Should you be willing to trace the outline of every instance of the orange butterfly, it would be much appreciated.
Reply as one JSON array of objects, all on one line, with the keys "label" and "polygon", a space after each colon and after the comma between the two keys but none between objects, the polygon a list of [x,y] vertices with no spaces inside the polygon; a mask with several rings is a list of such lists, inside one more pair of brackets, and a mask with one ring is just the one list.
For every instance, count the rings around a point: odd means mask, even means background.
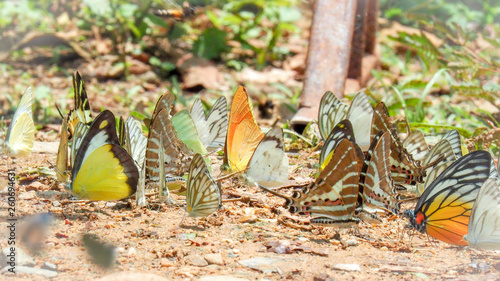
[{"label": "orange butterfly", "polygon": [[246,91],[244,87],[240,86],[234,96],[229,117],[229,122],[224,151],[224,164],[228,165],[232,171],[241,171],[245,170],[256,148],[264,136],[260,128],[257,124],[252,112],[252,107]]}]

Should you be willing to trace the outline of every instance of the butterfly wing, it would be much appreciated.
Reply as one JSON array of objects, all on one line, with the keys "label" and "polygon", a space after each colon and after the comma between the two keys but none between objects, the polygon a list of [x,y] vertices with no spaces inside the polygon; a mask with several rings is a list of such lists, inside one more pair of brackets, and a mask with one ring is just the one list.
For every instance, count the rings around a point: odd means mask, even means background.
[{"label": "butterfly wing", "polygon": [[[345,119],[340,122],[331,130],[330,134],[327,139],[326,139],[320,155],[320,170],[322,170],[327,166],[333,155],[338,145],[343,139],[347,139],[354,143],[355,143],[355,139],[353,131],[352,126],[349,120]],[[360,158],[364,158],[363,153],[360,149],[358,152]],[[357,148],[359,146],[354,146]]]},{"label": "butterfly wing", "polygon": [[284,150],[283,131],[280,127],[274,127],[265,135],[256,148],[248,165],[249,168],[246,173],[248,178],[266,187],[277,187],[287,182],[288,178],[288,166],[289,162]]},{"label": "butterfly wing", "polygon": [[465,238],[468,244],[474,248],[486,250],[500,250],[500,187],[498,179],[488,178],[483,184],[479,192],[475,203],[471,213],[468,228],[468,232]]},{"label": "butterfly wing", "polygon": [[452,130],[448,132],[441,138],[444,139],[445,139],[449,141],[451,146],[453,149],[453,151],[457,158],[462,157],[462,148],[460,135],[458,131],[456,130]]},{"label": "butterfly wing", "polygon": [[57,159],[56,166],[56,173],[58,181],[62,182],[66,182],[69,180],[68,173],[68,134],[67,119],[63,117],[63,121],[60,132],[60,141],[58,149]]},{"label": "butterfly wing", "polygon": [[164,108],[155,115],[151,123],[148,136],[145,160],[146,170],[146,178],[148,182],[159,182],[159,153],[160,135],[163,139],[164,152],[165,172],[167,174],[176,174],[183,165],[181,160],[184,156],[184,151],[188,150],[184,143],[179,139],[169,116],[169,109]]},{"label": "butterfly wing", "polygon": [[83,139],[76,155],[75,163],[73,168],[72,181],[70,188],[76,196],[91,200],[103,200],[107,201],[123,199],[135,193],[137,186],[139,175],[138,169],[130,155],[119,145],[119,141],[116,132],[116,124],[114,116],[111,112],[106,110],[101,113],[92,123],[89,130]]},{"label": "butterfly wing", "polygon": [[184,110],[180,111],[172,117],[172,123],[179,138],[187,147],[191,151],[204,155],[208,153],[199,135],[194,122],[188,110]]},{"label": "butterfly wing", "polygon": [[234,97],[229,118],[229,124],[226,138],[224,164],[227,164],[234,171],[243,171],[247,166],[256,148],[264,136],[260,128],[257,124],[253,115],[252,110],[246,90],[242,87],[239,87]]},{"label": "butterfly wing", "polygon": [[188,180],[187,179],[186,202],[186,210],[191,217],[202,217],[210,215],[220,207],[221,203],[221,197],[219,188],[211,176],[203,158],[200,154],[195,154],[191,163]]},{"label": "butterfly wing", "polygon": [[223,147],[226,138],[228,126],[227,101],[225,97],[220,97],[215,103],[212,107],[207,117],[207,123],[209,128],[208,147],[210,149],[217,149]]},{"label": "butterfly wing", "polygon": [[73,76],[74,99],[75,105],[74,110],[71,110],[68,116],[68,127],[70,131],[70,135],[69,138],[71,138],[78,123],[90,124],[92,121],[91,110],[84,84],[83,80],[77,71]]},{"label": "butterfly wing", "polygon": [[355,96],[349,109],[347,113],[347,117],[351,122],[353,127],[354,133],[357,143],[362,149],[363,151],[367,150],[371,143],[370,139],[371,129],[370,125],[372,122],[373,114],[374,110],[370,104],[368,96],[364,92],[360,92]]},{"label": "butterfly wing", "polygon": [[320,105],[318,119],[319,126],[322,139],[326,139],[330,134],[333,128],[341,121],[347,118],[348,105],[344,103],[337,98],[333,92],[327,91],[323,96],[320,102]]},{"label": "butterfly wing", "polygon": [[196,98],[192,106],[190,113],[193,121],[195,125],[200,139],[205,147],[209,145],[209,137],[210,131],[207,120],[206,119],[204,110],[203,105],[200,99]]},{"label": "butterfly wing", "polygon": [[471,211],[481,186],[488,177],[490,172],[491,158],[490,154],[485,151],[474,151],[462,157],[456,161],[434,180],[423,193],[410,217],[410,221],[413,227],[422,232],[426,232],[431,236],[442,241],[452,244],[461,245],[467,245],[463,238],[467,233],[469,220]]},{"label": "butterfly wing", "polygon": [[287,198],[287,205],[292,213],[297,212],[300,214],[309,214],[319,217],[312,220],[312,222],[322,224],[332,224],[346,222],[351,220],[357,203],[358,196],[361,161],[356,153],[355,144],[345,138],[339,144],[331,160],[312,185],[304,188],[299,192],[295,192],[292,198]]},{"label": "butterfly wing", "polygon": [[429,153],[429,147],[422,132],[418,130],[412,132],[405,140],[403,143],[403,148],[405,148],[408,153],[413,156],[414,161],[423,161],[428,153]]},{"label": "butterfly wing", "polygon": [[147,144],[147,139],[144,135],[142,130],[141,123],[137,120],[131,117],[129,117],[125,123],[126,133],[126,147],[125,145],[127,151],[132,157],[136,163],[140,170],[144,164]]},{"label": "butterfly wing", "polygon": [[71,145],[70,161],[71,167],[74,167],[74,165],[77,153],[81,145],[83,140],[89,129],[89,128],[90,127],[83,123],[78,123],[75,129],[72,140]]},{"label": "butterfly wing", "polygon": [[390,132],[386,131],[380,131],[374,138],[366,156],[363,167],[360,174],[360,192],[362,200],[361,204],[364,210],[370,213],[377,212],[385,212],[388,210],[394,213],[399,213],[399,205],[397,201],[390,176],[390,155],[391,141]]},{"label": "butterfly wing", "polygon": [[21,98],[10,125],[7,131],[5,145],[7,155],[14,157],[23,157],[28,155],[31,153],[34,143],[34,136],[35,128],[32,116],[32,111],[33,95],[30,87],[28,87]]}]

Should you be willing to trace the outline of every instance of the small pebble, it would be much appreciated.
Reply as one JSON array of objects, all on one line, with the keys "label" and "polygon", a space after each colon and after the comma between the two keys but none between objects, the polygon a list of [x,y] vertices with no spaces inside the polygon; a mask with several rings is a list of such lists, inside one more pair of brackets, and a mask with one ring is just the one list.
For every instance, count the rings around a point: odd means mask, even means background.
[{"label": "small pebble", "polygon": [[350,239],[346,241],[347,245],[350,246],[354,246],[358,245],[358,241],[355,239]]},{"label": "small pebble", "polygon": [[58,201],[53,201],[52,204],[54,207],[60,207],[61,205],[62,204]]}]

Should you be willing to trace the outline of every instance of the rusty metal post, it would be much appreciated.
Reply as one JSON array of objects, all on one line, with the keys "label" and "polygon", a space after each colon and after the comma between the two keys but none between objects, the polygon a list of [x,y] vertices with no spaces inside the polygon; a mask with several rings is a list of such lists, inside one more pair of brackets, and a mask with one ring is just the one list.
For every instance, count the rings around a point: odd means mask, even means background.
[{"label": "rusty metal post", "polygon": [[356,14],[355,18],[354,33],[352,39],[350,57],[348,72],[348,78],[352,78],[359,81],[361,77],[362,73],[362,63],[363,57],[365,50],[365,28],[366,24],[367,16],[365,16],[367,3],[368,0],[358,0],[357,3]]},{"label": "rusty metal post", "polygon": [[344,86],[347,76],[350,54],[350,47],[353,34],[357,0],[316,0],[314,8],[314,15],[311,27],[311,35],[309,42],[308,55],[306,65],[306,75],[303,91],[301,95],[301,102],[300,109],[290,122],[294,125],[301,124],[306,124],[317,118],[320,100],[325,91],[332,91],[342,98],[344,91]]}]

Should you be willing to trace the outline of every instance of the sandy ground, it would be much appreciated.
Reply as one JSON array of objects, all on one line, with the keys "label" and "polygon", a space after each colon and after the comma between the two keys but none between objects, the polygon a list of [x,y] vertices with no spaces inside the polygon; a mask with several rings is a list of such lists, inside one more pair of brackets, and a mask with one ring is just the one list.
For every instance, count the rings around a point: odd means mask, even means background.
[{"label": "sandy ground", "polygon": [[[405,227],[407,220],[398,217],[384,218],[384,222],[378,225],[360,224],[358,229],[344,229],[338,230],[301,224],[300,217],[292,216],[283,208],[283,200],[251,187],[242,185],[238,179],[225,180],[223,184],[224,196],[223,209],[205,219],[187,218],[179,225],[185,214],[182,198],[177,198],[177,205],[151,203],[148,208],[137,209],[127,202],[101,202],[71,201],[68,193],[54,180],[37,174],[27,175],[23,171],[30,169],[49,166],[47,162],[55,163],[56,154],[44,154],[34,153],[27,159],[18,159],[14,161],[5,157],[0,158],[0,187],[7,187],[6,173],[9,168],[14,168],[18,176],[16,216],[23,219],[34,214],[51,212],[53,218],[45,236],[35,236],[31,241],[39,241],[41,248],[36,252],[33,245],[20,240],[26,236],[21,219],[17,222],[16,236],[17,244],[35,259],[35,268],[41,268],[47,262],[56,266],[58,280],[87,280],[99,278],[118,272],[129,271],[153,273],[168,279],[201,280],[211,275],[218,275],[214,280],[234,280],[228,277],[236,277],[248,280],[334,280],[365,279],[374,280],[447,279],[470,280],[500,279],[500,253],[476,251],[467,247],[456,247],[430,239],[422,234],[408,231]],[[82,243],[83,233],[93,233],[106,243],[115,247],[116,259],[111,269],[102,269],[91,261]],[[292,179],[305,179],[314,172],[306,162],[310,153],[300,153],[291,159]],[[9,232],[7,228],[7,195],[3,191],[1,197],[0,248],[6,248]],[[5,274],[2,278],[44,280],[44,276],[23,274],[13,275]]]}]

